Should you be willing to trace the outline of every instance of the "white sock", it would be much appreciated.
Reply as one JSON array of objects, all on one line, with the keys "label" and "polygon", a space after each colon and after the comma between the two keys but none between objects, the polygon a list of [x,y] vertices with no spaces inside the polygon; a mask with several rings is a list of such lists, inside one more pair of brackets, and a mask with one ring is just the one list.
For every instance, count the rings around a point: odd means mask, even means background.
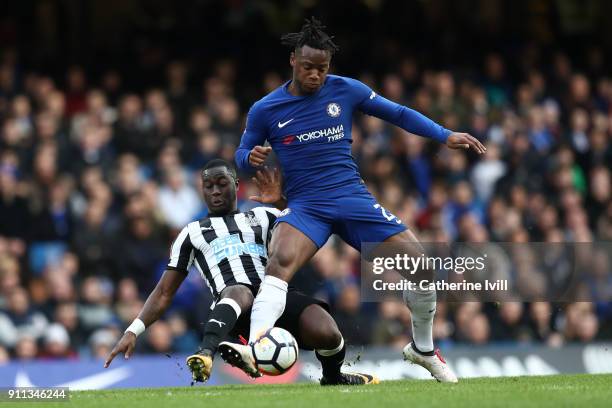
[{"label": "white sock", "polygon": [[436,307],[436,290],[427,291],[421,290],[412,290],[414,291],[404,290],[403,295],[404,301],[411,312],[412,330],[414,343],[417,349],[422,352],[430,352],[434,351],[433,336],[433,323]]},{"label": "white sock", "polygon": [[287,282],[273,276],[266,275],[262,283],[255,299],[252,307],[249,339],[249,343],[253,342],[260,335],[266,330],[272,327],[284,312],[288,287]]}]

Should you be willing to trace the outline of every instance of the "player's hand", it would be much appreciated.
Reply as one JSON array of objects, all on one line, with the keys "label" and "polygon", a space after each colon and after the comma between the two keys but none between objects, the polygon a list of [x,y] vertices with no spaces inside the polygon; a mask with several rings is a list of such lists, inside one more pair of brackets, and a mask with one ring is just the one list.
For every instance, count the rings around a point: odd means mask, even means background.
[{"label": "player's hand", "polygon": [[274,204],[283,199],[282,192],[281,181],[279,171],[277,168],[271,169],[266,167],[256,172],[256,176],[252,178],[252,180],[259,190],[259,195],[250,196],[249,199],[255,201],[266,204]]},{"label": "player's hand", "polygon": [[131,356],[134,350],[136,342],[136,335],[131,332],[125,332],[122,337],[111,351],[104,364],[104,368],[109,367],[112,361],[118,353],[125,353],[125,359],[129,359]]},{"label": "player's hand", "polygon": [[255,146],[251,151],[249,155],[249,165],[256,167],[261,166],[265,161],[267,157],[272,150],[271,146]]},{"label": "player's hand", "polygon": [[477,152],[475,153],[482,154],[486,152],[486,148],[479,140],[467,133],[452,132],[449,136],[446,143],[447,146],[452,149],[469,149],[471,148]]}]

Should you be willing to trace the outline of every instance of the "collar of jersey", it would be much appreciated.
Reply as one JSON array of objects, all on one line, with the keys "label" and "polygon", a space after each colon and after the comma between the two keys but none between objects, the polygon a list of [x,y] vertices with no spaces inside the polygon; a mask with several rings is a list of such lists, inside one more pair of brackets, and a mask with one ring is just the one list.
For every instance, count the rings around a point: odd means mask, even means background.
[{"label": "collar of jersey", "polygon": [[240,211],[239,210],[235,210],[227,213],[223,215],[209,215],[209,218],[222,218],[235,215],[240,213]]}]

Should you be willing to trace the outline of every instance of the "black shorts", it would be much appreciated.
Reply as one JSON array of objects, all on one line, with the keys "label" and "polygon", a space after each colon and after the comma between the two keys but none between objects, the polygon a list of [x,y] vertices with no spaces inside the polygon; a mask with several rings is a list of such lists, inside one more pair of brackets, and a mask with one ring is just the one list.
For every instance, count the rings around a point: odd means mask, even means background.
[{"label": "black shorts", "polygon": [[[320,306],[329,313],[330,311],[329,305],[323,301],[306,295],[295,288],[290,286],[288,289],[286,304],[284,312],[276,322],[275,327],[280,327],[290,332],[296,339],[300,348],[310,350],[310,349],[301,345],[306,344],[300,336],[299,331],[299,323],[302,312],[309,306],[314,304]],[[247,310],[242,312],[236,324],[229,335],[237,338],[241,336],[248,340],[250,329],[251,307]],[[258,289],[248,285],[244,285],[250,288],[255,297]]]}]

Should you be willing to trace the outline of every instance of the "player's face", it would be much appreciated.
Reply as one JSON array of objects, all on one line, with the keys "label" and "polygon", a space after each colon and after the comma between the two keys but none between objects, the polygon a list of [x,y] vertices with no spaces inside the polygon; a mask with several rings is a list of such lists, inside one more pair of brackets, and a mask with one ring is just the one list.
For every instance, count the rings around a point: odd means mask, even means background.
[{"label": "player's face", "polygon": [[331,55],[329,51],[316,49],[305,45],[291,54],[290,63],[293,68],[293,80],[300,94],[310,94],[314,93],[322,86],[324,82],[330,67]]},{"label": "player's face", "polygon": [[216,167],[205,170],[202,176],[203,186],[203,196],[211,215],[221,216],[236,210],[237,206],[236,199],[236,192],[238,183],[226,167]]}]

